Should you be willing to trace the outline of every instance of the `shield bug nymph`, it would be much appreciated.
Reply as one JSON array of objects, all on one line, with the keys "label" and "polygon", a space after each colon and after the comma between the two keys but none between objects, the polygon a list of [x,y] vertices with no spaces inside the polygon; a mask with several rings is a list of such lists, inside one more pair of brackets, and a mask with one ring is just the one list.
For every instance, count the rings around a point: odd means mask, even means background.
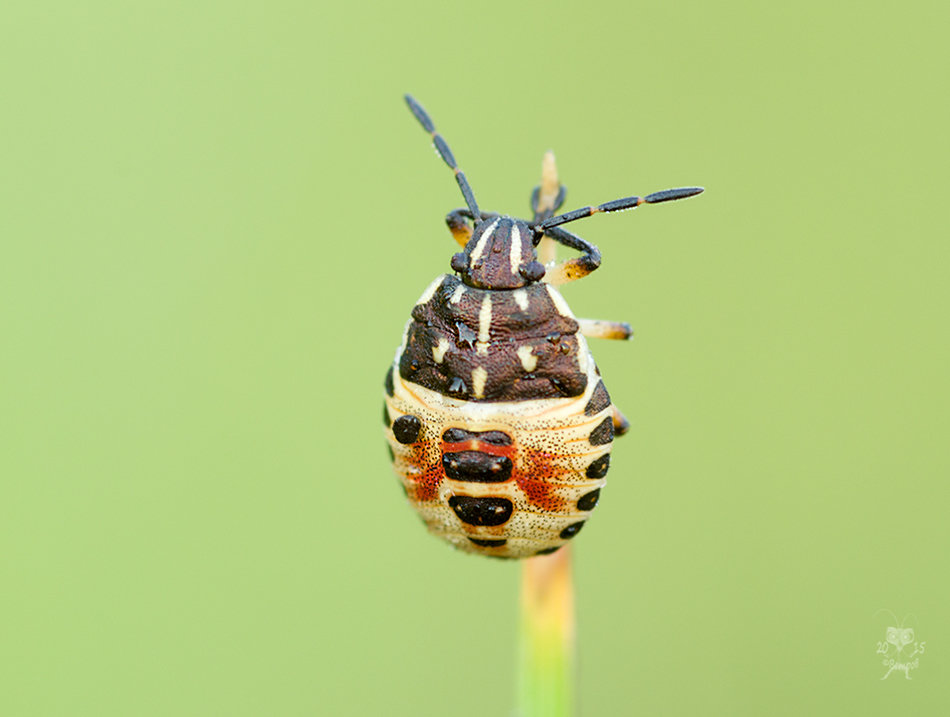
[{"label": "shield bug nymph", "polygon": [[[554,552],[579,533],[598,501],[610,463],[611,443],[629,424],[611,400],[585,338],[628,339],[632,333],[627,323],[576,318],[556,286],[587,276],[601,265],[599,248],[561,226],[589,216],[690,197],[704,191],[699,187],[678,188],[620,199],[559,214],[565,195],[549,157],[543,183],[531,193],[531,220],[480,210],[465,176],[426,111],[407,94],[407,106],[431,138],[438,153],[453,172],[467,206],[449,212],[445,223],[462,249],[451,257],[452,273],[437,277],[418,299],[385,379],[384,425],[394,467],[412,507],[420,514],[430,531],[463,550],[497,557],[518,558]],[[579,252],[580,256],[546,266],[538,260],[538,245],[544,237]]]}]

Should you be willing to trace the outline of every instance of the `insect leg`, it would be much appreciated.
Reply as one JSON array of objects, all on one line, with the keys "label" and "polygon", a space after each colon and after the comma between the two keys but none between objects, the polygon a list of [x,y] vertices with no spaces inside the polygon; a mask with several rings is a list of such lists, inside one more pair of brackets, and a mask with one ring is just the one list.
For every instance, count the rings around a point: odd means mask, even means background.
[{"label": "insect leg", "polygon": [[554,153],[550,150],[545,153],[542,163],[542,174],[541,185],[534,188],[530,199],[531,209],[534,214],[532,224],[536,224],[550,218],[562,205],[566,196],[566,188],[560,184],[556,168]]},{"label": "insect leg", "polygon": [[630,424],[626,417],[625,417],[615,405],[611,405],[612,415],[612,420],[615,436],[621,436],[629,432]]},{"label": "insect leg", "polygon": [[466,245],[472,236],[473,230],[467,218],[470,214],[469,210],[457,209],[449,213],[445,218],[445,222],[457,243],[463,247]]},{"label": "insect leg", "polygon": [[581,252],[582,256],[562,262],[548,269],[545,274],[545,282],[554,285],[560,285],[586,276],[598,268],[601,262],[601,256],[598,248],[580,237],[562,228],[554,227],[544,229],[544,235],[563,245]]},{"label": "insect leg", "polygon": [[[550,150],[545,153],[542,162],[541,184],[534,188],[530,199],[531,209],[534,215],[533,223],[537,223],[551,217],[561,207],[566,195],[566,188],[561,185],[558,176],[554,154]],[[554,241],[549,237],[542,236],[537,248],[537,258],[544,265],[553,264],[556,260],[556,247]]]},{"label": "insect leg", "polygon": [[[457,242],[463,247],[467,244],[471,237],[474,229],[468,224],[469,220],[473,220],[473,215],[470,210],[460,208],[452,211],[446,216],[445,221],[450,231]],[[481,212],[480,215],[481,220],[499,216],[494,212]]]},{"label": "insect leg", "polygon": [[584,319],[578,319],[578,323],[580,327],[580,332],[586,337],[627,340],[633,337],[633,331],[629,323],[602,320]]}]

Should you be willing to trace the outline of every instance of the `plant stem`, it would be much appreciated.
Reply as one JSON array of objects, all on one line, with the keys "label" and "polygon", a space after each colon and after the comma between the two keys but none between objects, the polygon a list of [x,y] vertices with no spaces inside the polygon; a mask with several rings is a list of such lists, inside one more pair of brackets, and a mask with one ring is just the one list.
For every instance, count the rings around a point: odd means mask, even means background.
[{"label": "plant stem", "polygon": [[521,644],[519,698],[519,717],[568,717],[573,713],[574,699],[574,684],[575,618],[570,546],[566,546],[552,555],[530,558],[523,561],[521,596]]}]

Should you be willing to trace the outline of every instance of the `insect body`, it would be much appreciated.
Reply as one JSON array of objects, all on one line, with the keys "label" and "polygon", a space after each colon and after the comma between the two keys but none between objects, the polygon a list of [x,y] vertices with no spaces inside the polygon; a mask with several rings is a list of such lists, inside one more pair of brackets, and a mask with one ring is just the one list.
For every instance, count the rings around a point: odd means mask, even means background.
[{"label": "insect body", "polygon": [[[584,337],[630,338],[628,324],[577,319],[555,286],[587,275],[600,265],[599,249],[560,225],[589,216],[693,196],[702,188],[671,189],[641,197],[630,197],[557,215],[566,193],[554,176],[553,157],[547,158],[545,179],[532,195],[532,221],[480,211],[467,181],[447,145],[420,104],[407,95],[408,107],[430,135],[440,156],[453,171],[468,207],[451,211],[445,221],[463,249],[450,260],[454,274],[436,277],[417,302],[385,381],[384,423],[395,469],[410,502],[432,532],[463,550],[497,557],[517,558],[553,552],[577,535],[597,503],[609,467],[611,442],[629,425],[612,403]],[[544,237],[581,252],[581,256],[545,267],[538,259],[537,247]]]}]

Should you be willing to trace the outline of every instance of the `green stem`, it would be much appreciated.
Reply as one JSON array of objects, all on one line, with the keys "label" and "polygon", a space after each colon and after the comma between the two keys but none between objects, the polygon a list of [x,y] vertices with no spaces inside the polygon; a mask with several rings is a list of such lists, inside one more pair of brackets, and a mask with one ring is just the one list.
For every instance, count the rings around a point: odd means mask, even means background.
[{"label": "green stem", "polygon": [[574,660],[575,636],[574,598],[572,581],[570,547],[566,546],[552,555],[526,559],[523,563],[521,605],[521,641],[519,703],[518,717],[570,717],[574,710]]}]

